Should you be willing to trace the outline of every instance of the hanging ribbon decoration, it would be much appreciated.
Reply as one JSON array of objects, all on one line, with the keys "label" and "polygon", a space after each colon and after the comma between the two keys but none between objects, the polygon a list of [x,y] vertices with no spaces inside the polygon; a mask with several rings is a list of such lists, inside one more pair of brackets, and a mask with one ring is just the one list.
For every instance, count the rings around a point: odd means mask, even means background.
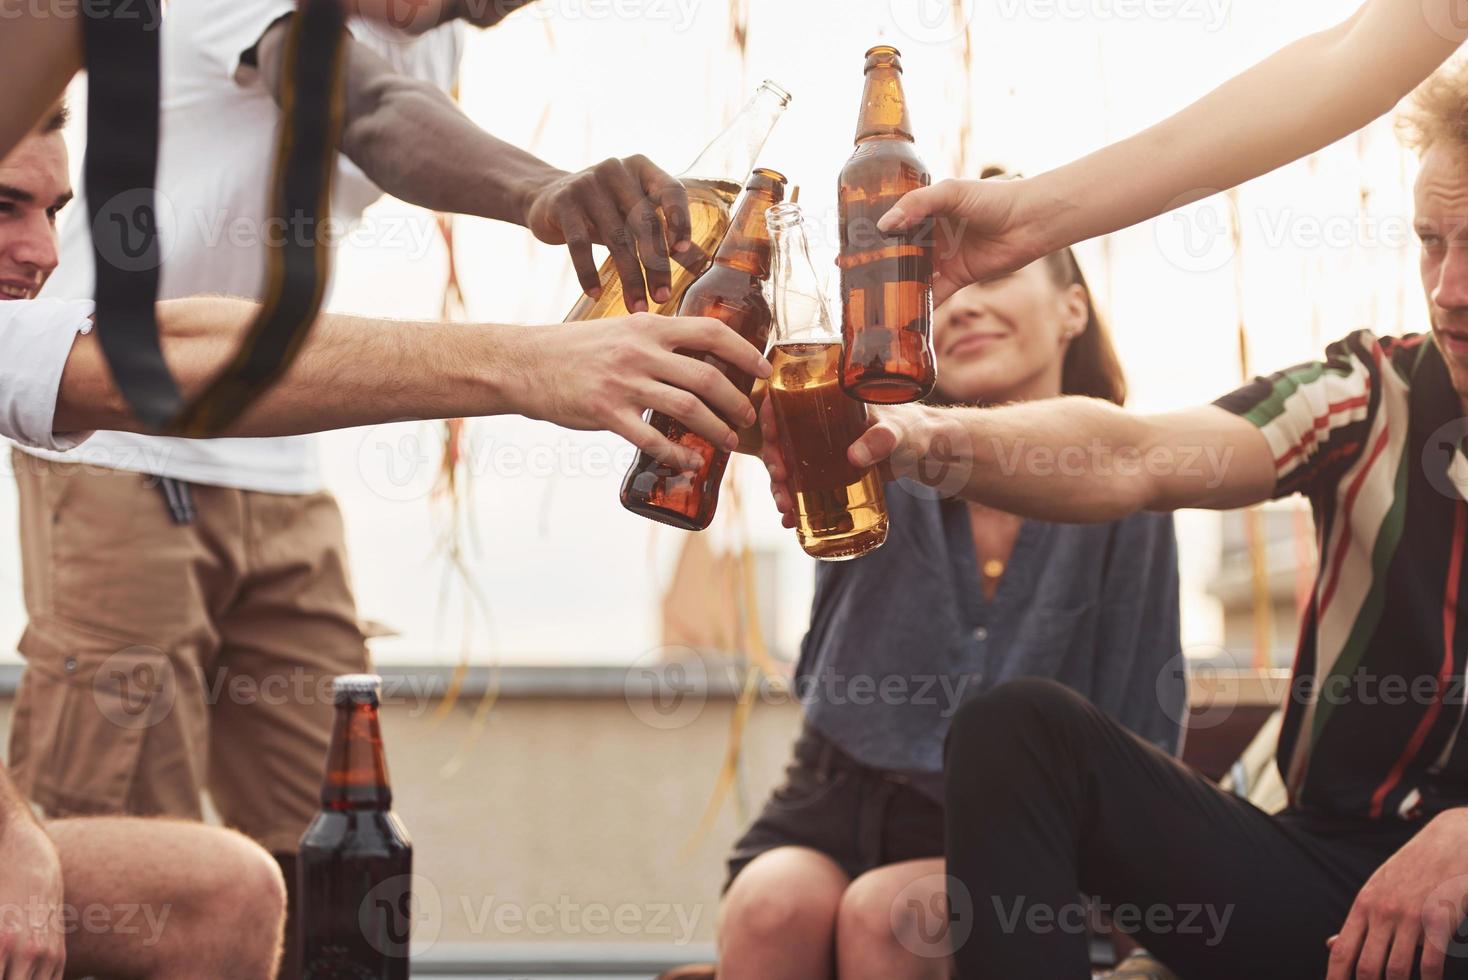
[{"label": "hanging ribbon decoration", "polygon": [[[156,430],[199,438],[221,434],[291,366],[319,312],[330,267],[329,248],[320,240],[330,214],[331,189],[343,120],[342,80],[347,36],[341,0],[302,0],[291,26],[281,84],[283,119],[278,139],[270,201],[273,226],[289,230],[267,246],[266,288],[261,310],[229,363],[198,397],[185,404],[163,357],[155,311],[162,260],[156,192],[160,52],[157,19],[139,15],[135,0],[97,0],[83,23],[89,79],[88,150],[84,176],[89,204],[96,269],[96,315],[98,338],[115,381],[138,420]],[[156,16],[158,0],[141,0]]]}]

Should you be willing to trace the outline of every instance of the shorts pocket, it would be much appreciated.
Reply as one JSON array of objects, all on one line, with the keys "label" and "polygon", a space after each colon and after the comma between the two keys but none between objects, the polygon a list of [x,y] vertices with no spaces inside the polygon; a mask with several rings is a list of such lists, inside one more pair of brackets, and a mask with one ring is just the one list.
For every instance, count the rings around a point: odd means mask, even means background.
[{"label": "shorts pocket", "polygon": [[826,799],[850,778],[851,771],[842,767],[829,770],[823,776],[815,769],[796,759],[787,767],[785,780],[773,790],[768,805],[787,811],[810,808]]},{"label": "shorts pocket", "polygon": [[51,817],[122,812],[127,803],[147,731],[168,716],[176,691],[168,658],[155,648],[114,643],[72,628],[30,625],[18,646],[27,663],[18,692],[10,742],[11,762],[17,785]]}]

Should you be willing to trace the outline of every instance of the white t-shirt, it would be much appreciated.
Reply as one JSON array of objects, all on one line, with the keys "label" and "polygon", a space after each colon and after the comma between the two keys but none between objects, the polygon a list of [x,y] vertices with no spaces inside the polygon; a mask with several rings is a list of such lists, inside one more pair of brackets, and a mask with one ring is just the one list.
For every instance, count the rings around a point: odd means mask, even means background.
[{"label": "white t-shirt", "polygon": [[[239,62],[271,25],[297,8],[296,0],[174,0],[165,19],[162,38],[163,72],[158,214],[163,261],[160,299],[219,293],[258,300],[263,289],[268,195],[280,111],[257,71]],[[99,431],[87,444],[87,462],[204,484],[275,493],[310,494],[322,486],[314,437],[188,440]],[[453,22],[413,39],[378,26],[353,23],[354,37],[389,61],[399,71],[450,91],[457,78],[462,51],[461,26]],[[80,198],[69,206],[61,227],[61,263],[41,294],[48,298],[86,298],[93,294],[94,268],[86,201]],[[382,193],[350,160],[340,157],[331,213],[334,221],[355,221]]]},{"label": "white t-shirt", "polygon": [[91,332],[93,305],[90,300],[67,301],[38,299],[0,301],[0,436],[16,441],[24,447],[57,450],[70,450],[88,438],[90,433],[54,433],[54,416],[62,374],[77,334]]}]

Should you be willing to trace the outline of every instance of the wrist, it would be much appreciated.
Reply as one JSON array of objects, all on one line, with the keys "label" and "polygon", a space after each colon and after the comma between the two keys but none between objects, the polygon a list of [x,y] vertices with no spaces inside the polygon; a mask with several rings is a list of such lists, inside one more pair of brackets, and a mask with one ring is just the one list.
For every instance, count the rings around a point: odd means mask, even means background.
[{"label": "wrist", "polygon": [[11,813],[0,831],[0,852],[6,865],[34,867],[38,863],[59,866],[59,857],[51,839],[29,813]]},{"label": "wrist", "polygon": [[1052,170],[1024,180],[1017,198],[1011,220],[1012,225],[1033,258],[1039,258],[1070,246],[1084,237],[1073,225],[1079,210],[1074,203],[1079,198],[1066,184],[1065,171]]},{"label": "wrist", "polygon": [[510,190],[510,214],[507,220],[533,231],[537,231],[532,225],[533,209],[541,194],[553,183],[567,176],[568,172],[546,165],[542,168],[537,168],[513,181]]}]

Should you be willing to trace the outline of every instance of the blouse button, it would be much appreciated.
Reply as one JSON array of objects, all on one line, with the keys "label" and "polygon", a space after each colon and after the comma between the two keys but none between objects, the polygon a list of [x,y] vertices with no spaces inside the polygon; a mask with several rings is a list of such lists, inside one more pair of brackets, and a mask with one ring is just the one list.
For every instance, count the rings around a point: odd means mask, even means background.
[{"label": "blouse button", "polygon": [[983,626],[976,628],[973,632],[974,638],[979,642],[983,642],[987,640],[988,636],[988,630]]}]

